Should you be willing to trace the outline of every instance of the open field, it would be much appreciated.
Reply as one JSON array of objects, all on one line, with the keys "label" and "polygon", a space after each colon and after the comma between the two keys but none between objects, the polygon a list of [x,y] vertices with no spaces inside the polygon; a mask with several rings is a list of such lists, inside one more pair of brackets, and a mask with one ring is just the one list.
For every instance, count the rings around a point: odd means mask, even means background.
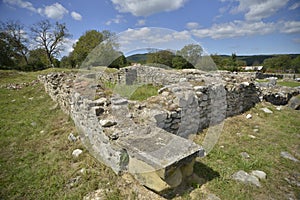
[{"label": "open field", "polygon": [[[67,139],[70,133],[78,135],[71,119],[63,113],[44,91],[43,85],[35,81],[39,73],[47,73],[52,70],[28,73],[12,71],[0,71],[0,164],[1,168],[0,177],[0,199],[81,199],[88,193],[97,189],[103,189],[105,199],[139,199],[138,192],[122,178],[114,174],[112,170],[106,167],[91,157],[79,141],[71,142]],[[195,173],[201,178],[198,182],[194,180],[187,184],[190,189],[170,196],[175,199],[201,199],[212,193],[223,199],[300,199],[300,164],[281,157],[280,152],[287,151],[300,160],[300,112],[284,107],[277,111],[276,106],[266,103],[261,103],[243,115],[228,118],[225,122],[222,134],[215,148],[204,159],[199,159],[194,168]],[[263,187],[259,188],[254,186],[241,184],[231,179],[231,175],[238,170],[249,172],[253,170],[261,170],[267,173],[267,179],[260,182]],[[77,148],[84,149],[83,153],[77,158],[72,157],[72,151]],[[273,114],[267,114],[260,110],[263,106],[273,110]],[[6,87],[17,83],[23,87],[17,90]],[[204,133],[196,137],[195,141],[201,144],[205,131]],[[241,152],[247,152],[251,158],[246,159],[241,156]],[[253,114],[251,120],[244,117],[249,113]]]}]

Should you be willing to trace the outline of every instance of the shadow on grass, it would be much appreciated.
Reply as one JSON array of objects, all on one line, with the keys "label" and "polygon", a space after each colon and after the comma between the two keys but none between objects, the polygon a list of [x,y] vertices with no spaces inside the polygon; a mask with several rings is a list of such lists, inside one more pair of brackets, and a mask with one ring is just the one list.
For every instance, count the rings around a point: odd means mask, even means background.
[{"label": "shadow on grass", "polygon": [[216,178],[220,177],[219,173],[208,166],[198,161],[196,161],[194,165],[194,173],[184,181],[177,187],[176,188],[165,191],[161,194],[160,195],[167,199],[171,199],[175,197],[181,196],[185,196],[189,195],[190,192],[197,188],[199,188],[204,184]]}]

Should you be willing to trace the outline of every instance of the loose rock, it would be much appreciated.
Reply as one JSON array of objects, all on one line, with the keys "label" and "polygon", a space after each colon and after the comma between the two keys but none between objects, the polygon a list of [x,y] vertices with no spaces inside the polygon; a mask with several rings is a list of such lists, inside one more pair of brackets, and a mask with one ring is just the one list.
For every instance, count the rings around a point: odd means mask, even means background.
[{"label": "loose rock", "polygon": [[300,110],[300,95],[293,97],[289,100],[288,105],[289,107],[295,110]]},{"label": "loose rock", "polygon": [[72,153],[72,154],[74,157],[78,157],[83,151],[80,149],[75,149]]},{"label": "loose rock", "polygon": [[263,171],[257,170],[255,170],[250,173],[250,174],[255,176],[261,180],[264,179],[266,179],[266,173]]},{"label": "loose rock", "polygon": [[267,108],[261,108],[261,109],[264,113],[271,114],[274,112]]},{"label": "loose rock", "polygon": [[281,156],[284,158],[291,160],[295,162],[299,162],[299,160],[297,159],[289,153],[287,152],[281,152]]},{"label": "loose rock", "polygon": [[252,115],[251,114],[247,114],[246,117],[246,119],[251,119],[252,117]]},{"label": "loose rock", "polygon": [[237,172],[232,175],[232,177],[233,179],[246,184],[250,184],[254,185],[258,187],[261,187],[261,185],[258,178],[256,176],[250,175],[246,172],[242,170],[241,170]]},{"label": "loose rock", "polygon": [[250,158],[250,156],[247,152],[243,152],[240,154],[243,158],[248,159]]},{"label": "loose rock", "polygon": [[100,125],[103,127],[109,127],[113,126],[117,124],[117,122],[110,120],[105,120],[107,119],[103,120],[100,120]]},{"label": "loose rock", "polygon": [[77,138],[72,134],[74,133],[70,133],[68,137],[68,140],[71,142],[76,142],[77,140]]}]

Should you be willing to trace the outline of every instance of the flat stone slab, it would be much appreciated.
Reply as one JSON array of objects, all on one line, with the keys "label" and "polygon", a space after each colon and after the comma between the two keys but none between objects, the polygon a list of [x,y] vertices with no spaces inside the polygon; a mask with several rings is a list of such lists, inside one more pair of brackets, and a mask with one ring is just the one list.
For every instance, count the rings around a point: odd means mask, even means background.
[{"label": "flat stone slab", "polygon": [[[167,132],[162,129],[156,127],[152,127],[151,132],[147,134],[143,134],[142,131],[137,130],[137,132],[142,134],[129,135],[128,137],[122,137],[117,141],[119,145],[126,149],[129,155],[149,164],[153,169],[158,170],[172,166],[176,163],[176,165],[180,165],[190,161],[195,157],[204,155],[204,149],[198,145],[191,141]],[[141,171],[141,173],[147,172],[147,168],[145,171]]]}]

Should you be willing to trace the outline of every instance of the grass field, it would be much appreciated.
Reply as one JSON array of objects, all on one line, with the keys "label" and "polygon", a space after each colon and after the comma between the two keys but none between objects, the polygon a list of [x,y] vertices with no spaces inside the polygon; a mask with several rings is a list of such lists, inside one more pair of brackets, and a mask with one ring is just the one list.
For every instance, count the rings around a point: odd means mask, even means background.
[{"label": "grass field", "polygon": [[[79,141],[70,143],[67,136],[72,132],[75,136],[77,133],[72,120],[60,110],[44,91],[43,87],[40,83],[32,82],[41,73],[47,73],[52,70],[48,71],[27,73],[11,71],[0,71],[0,199],[81,199],[88,193],[97,189],[104,189],[105,193],[105,199],[138,199],[135,189],[129,187],[124,179],[114,174],[112,170],[106,167],[91,157]],[[262,103],[247,112],[252,114],[252,119],[246,119],[245,114],[226,119],[221,137],[215,148],[204,158],[199,160],[194,169],[196,174],[205,180],[205,184],[189,183],[193,190],[174,195],[174,199],[191,199],[190,192],[199,199],[212,192],[223,200],[230,199],[287,199],[291,197],[295,199],[300,199],[300,188],[286,180],[296,180],[299,184],[300,164],[280,157],[280,151],[287,151],[300,160],[300,116],[298,111],[283,107],[279,112],[272,104]],[[248,172],[252,170],[261,170],[267,172],[267,180],[261,181],[262,187],[258,188],[231,180],[231,175],[238,170],[244,170]],[[18,90],[7,89],[8,84],[31,83]],[[85,150],[78,158],[74,158],[71,154],[76,147]],[[274,114],[266,114],[259,108],[266,107],[272,110]],[[247,152],[250,156],[249,160],[241,157],[240,152]],[[201,144],[205,131],[204,133],[196,137],[195,141]]]},{"label": "grass field", "polygon": [[[294,87],[298,87],[300,86],[300,82],[292,81],[288,81],[278,80],[277,83],[277,85],[281,86]],[[265,79],[260,79],[262,80],[256,80],[256,81],[261,83],[268,82],[269,82],[269,81]]]}]

